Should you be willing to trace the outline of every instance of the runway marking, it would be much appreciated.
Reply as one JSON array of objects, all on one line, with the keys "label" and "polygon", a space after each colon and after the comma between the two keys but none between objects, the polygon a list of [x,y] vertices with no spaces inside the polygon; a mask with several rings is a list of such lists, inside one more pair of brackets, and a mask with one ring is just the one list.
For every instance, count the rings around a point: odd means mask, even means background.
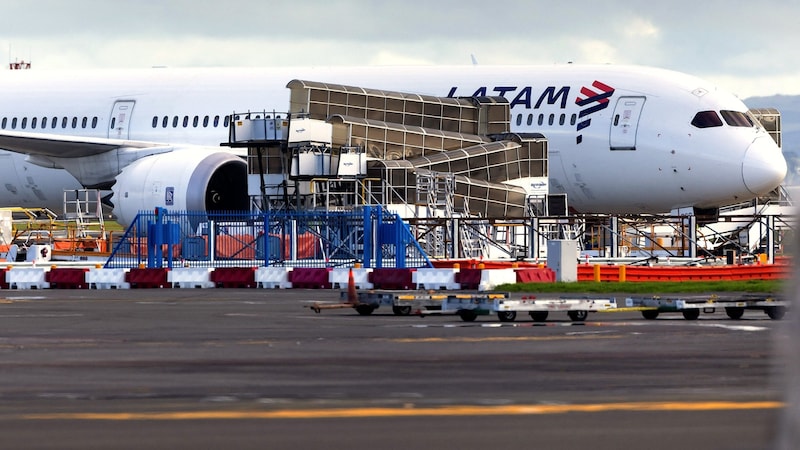
[{"label": "runway marking", "polygon": [[761,331],[768,330],[768,327],[763,327],[747,325],[738,325],[716,324],[699,324],[699,326],[706,327],[715,327],[720,328],[737,331]]},{"label": "runway marking", "polygon": [[419,338],[398,338],[378,339],[391,342],[408,343],[429,343],[452,342],[467,342],[471,343],[478,342],[508,342],[531,341],[579,340],[598,339],[618,339],[626,337],[622,335],[602,335],[592,334],[590,335],[540,336],[497,337],[441,337]]},{"label": "runway marking", "polygon": [[700,411],[753,410],[778,409],[784,407],[785,403],[774,401],[748,402],[720,401],[696,402],[634,402],[610,403],[554,405],[509,405],[493,406],[463,405],[423,408],[410,407],[394,408],[345,408],[323,409],[292,409],[268,411],[250,411],[234,410],[154,412],[96,413],[72,413],[26,414],[17,417],[27,420],[52,420],[125,421],[139,420],[158,421],[199,420],[242,420],[265,419],[320,419],[343,418],[476,416],[501,416],[546,415],[574,413],[596,413],[622,411],[629,412]]},{"label": "runway marking", "polygon": [[85,314],[75,313],[67,313],[65,314],[10,314],[0,315],[0,318],[55,318],[78,317],[83,317]]}]

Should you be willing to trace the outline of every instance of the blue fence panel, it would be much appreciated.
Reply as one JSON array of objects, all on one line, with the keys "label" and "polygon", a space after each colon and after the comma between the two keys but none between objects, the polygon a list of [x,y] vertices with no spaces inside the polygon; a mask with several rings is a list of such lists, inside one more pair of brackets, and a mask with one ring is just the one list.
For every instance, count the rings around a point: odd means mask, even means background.
[{"label": "blue fence panel", "polygon": [[260,213],[242,212],[205,212],[156,210],[140,212],[119,241],[115,243],[106,267],[171,267],[175,265],[197,267],[277,266],[312,267],[350,266],[359,261],[366,267],[407,267],[431,266],[430,262],[413,237],[407,225],[397,216],[379,208],[365,207],[358,211],[297,211]]}]

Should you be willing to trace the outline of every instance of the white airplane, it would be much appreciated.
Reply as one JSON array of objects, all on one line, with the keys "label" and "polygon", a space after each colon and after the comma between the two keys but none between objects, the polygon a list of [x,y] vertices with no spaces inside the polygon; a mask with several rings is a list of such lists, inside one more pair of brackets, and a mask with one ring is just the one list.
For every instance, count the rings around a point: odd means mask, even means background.
[{"label": "white airplane", "polygon": [[562,66],[375,67],[238,69],[168,69],[68,71],[8,71],[0,75],[0,150],[0,206],[47,206],[60,211],[64,189],[113,187],[114,214],[125,224],[139,211],[161,206],[176,210],[227,210],[248,208],[245,164],[228,148],[219,146],[229,138],[226,117],[234,111],[288,110],[289,99],[288,81],[299,79],[442,96],[502,95],[510,101],[512,132],[542,132],[549,140],[549,192],[567,194],[570,207],[579,212],[620,213],[663,213],[686,206],[704,210],[766,194],[781,183],[788,167],[780,149],[738,98],[697,77],[655,68],[605,65],[594,66],[566,65]]}]

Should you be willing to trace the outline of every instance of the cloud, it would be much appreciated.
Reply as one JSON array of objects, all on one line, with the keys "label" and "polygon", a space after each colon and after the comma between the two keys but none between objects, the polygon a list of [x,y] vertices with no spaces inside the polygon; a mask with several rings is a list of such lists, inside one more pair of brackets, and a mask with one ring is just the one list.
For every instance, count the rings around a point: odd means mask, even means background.
[{"label": "cloud", "polygon": [[584,0],[567,2],[496,0],[487,3],[483,0],[406,0],[402,2],[346,0],[298,0],[290,2],[243,0],[225,4],[215,0],[153,0],[110,2],[106,0],[39,0],[35,3],[0,0],[7,21],[0,45],[0,56],[12,47],[8,59],[33,57],[34,68],[88,67],[211,66],[280,66],[392,64],[470,64],[470,54],[475,54],[482,65],[501,64],[604,63],[654,65],[699,75],[741,80],[739,86],[754,85],[754,80],[788,80],[787,85],[762,87],[786,92],[799,89],[793,80],[800,52],[790,37],[796,35],[795,19],[800,16],[800,4],[783,0],[764,0],[756,4],[735,0],[652,2],[624,0],[607,0],[601,4]]}]

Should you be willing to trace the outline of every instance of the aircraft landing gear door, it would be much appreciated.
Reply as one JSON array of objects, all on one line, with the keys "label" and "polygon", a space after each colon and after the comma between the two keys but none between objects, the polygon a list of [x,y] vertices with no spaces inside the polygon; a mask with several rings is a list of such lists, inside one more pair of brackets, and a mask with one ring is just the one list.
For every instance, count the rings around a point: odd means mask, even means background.
[{"label": "aircraft landing gear door", "polygon": [[125,100],[123,101],[117,101],[114,103],[109,123],[109,130],[108,137],[114,139],[129,139],[129,125],[135,101],[129,100]]},{"label": "aircraft landing gear door", "polygon": [[645,101],[645,97],[619,97],[613,114],[610,132],[610,150],[635,150],[636,146],[637,130],[640,117]]}]

